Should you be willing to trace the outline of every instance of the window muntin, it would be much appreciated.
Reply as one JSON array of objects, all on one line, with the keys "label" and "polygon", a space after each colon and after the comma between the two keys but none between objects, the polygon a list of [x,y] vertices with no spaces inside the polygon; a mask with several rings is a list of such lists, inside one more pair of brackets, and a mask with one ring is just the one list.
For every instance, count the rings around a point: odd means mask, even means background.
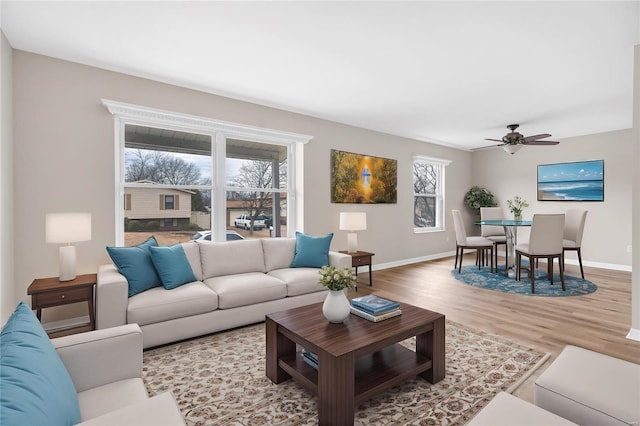
[{"label": "window muntin", "polygon": [[414,232],[419,232],[439,230],[444,230],[444,188],[445,166],[451,163],[450,161],[415,155],[413,165],[414,207]]}]

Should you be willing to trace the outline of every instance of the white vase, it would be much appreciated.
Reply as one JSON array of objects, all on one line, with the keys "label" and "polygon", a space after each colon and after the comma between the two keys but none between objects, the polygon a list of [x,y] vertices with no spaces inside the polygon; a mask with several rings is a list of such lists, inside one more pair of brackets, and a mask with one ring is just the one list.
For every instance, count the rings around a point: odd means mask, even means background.
[{"label": "white vase", "polygon": [[341,323],[350,315],[350,303],[343,290],[336,291],[330,291],[324,301],[322,310],[325,317],[332,323]]}]

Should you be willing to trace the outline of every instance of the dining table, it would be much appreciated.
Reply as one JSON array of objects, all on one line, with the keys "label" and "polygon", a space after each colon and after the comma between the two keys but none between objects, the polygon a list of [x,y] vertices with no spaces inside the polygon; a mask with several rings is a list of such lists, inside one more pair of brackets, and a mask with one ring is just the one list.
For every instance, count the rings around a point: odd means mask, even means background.
[{"label": "dining table", "polygon": [[505,269],[505,274],[509,277],[516,277],[515,260],[515,247],[517,244],[517,239],[518,227],[529,227],[532,225],[532,221],[528,220],[495,219],[494,219],[480,220],[475,222],[475,224],[480,225],[502,226],[505,231],[507,251],[508,254],[507,259],[507,263]]}]

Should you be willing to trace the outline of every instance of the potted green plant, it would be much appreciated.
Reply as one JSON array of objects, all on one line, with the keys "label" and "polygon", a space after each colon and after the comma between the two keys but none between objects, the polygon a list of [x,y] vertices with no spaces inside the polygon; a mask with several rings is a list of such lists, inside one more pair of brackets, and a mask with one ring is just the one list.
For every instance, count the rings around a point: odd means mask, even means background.
[{"label": "potted green plant", "polygon": [[488,189],[477,186],[473,186],[465,195],[465,204],[470,208],[479,216],[481,207],[492,207],[497,205],[494,199],[494,196]]}]

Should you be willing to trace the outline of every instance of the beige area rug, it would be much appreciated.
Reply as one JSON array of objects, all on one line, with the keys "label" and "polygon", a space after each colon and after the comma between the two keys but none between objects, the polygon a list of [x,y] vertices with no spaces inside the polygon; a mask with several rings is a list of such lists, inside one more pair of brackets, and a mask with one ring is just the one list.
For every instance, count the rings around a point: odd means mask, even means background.
[{"label": "beige area rug", "polygon": [[[263,323],[145,351],[143,361],[143,376],[150,395],[170,390],[176,398],[188,425],[317,425],[316,397],[291,380],[275,385],[265,376],[265,328]],[[411,379],[358,406],[355,417],[355,425],[462,425],[484,406],[500,391],[512,391],[547,360],[550,355],[515,343],[501,337],[472,329],[447,321],[446,328],[446,378],[434,385],[420,378]],[[415,339],[402,342],[408,347],[415,349]]]}]

